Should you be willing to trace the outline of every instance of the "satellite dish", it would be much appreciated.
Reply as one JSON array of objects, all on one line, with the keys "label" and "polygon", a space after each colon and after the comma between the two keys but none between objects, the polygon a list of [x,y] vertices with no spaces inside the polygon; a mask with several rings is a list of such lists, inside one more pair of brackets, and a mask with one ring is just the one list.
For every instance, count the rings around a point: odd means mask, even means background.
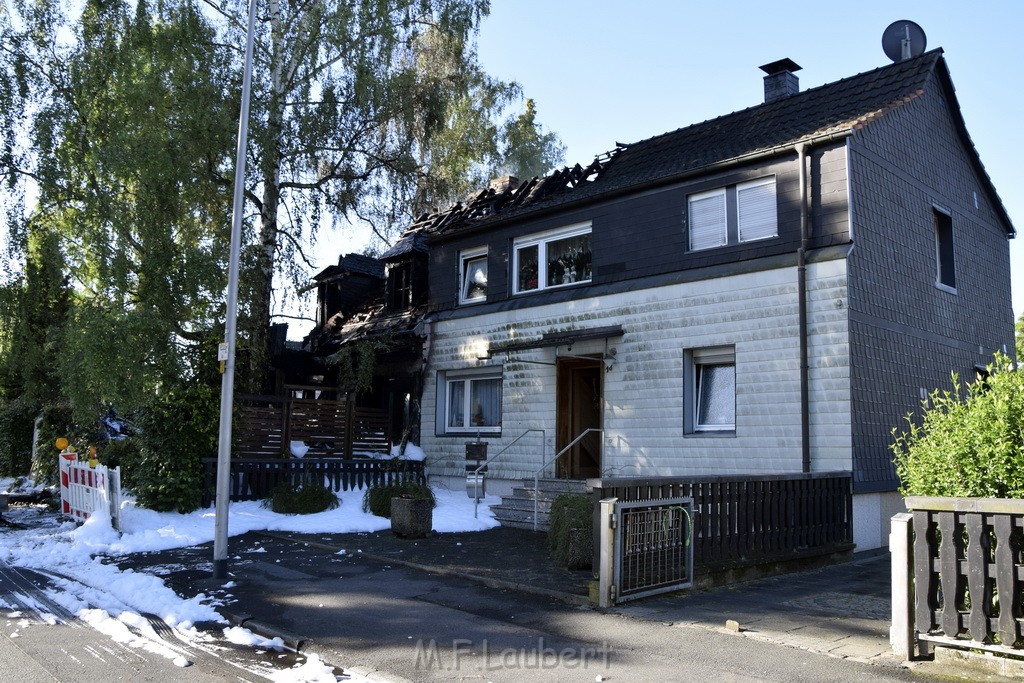
[{"label": "satellite dish", "polygon": [[900,20],[892,23],[884,30],[882,38],[882,46],[885,53],[893,62],[903,61],[918,56],[924,52],[926,47],[926,37],[922,28],[913,21],[905,20]]}]

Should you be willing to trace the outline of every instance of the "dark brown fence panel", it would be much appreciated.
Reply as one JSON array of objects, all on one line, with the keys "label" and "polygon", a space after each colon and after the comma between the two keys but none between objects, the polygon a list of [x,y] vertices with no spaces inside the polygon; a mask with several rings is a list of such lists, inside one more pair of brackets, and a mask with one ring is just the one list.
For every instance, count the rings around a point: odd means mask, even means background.
[{"label": "dark brown fence panel", "polygon": [[305,399],[292,399],[289,403],[290,440],[304,442],[309,448],[306,456],[316,457],[346,455],[349,436],[348,416],[349,406],[348,401],[336,401]]},{"label": "dark brown fence panel", "polygon": [[285,402],[281,399],[268,398],[261,401],[243,404],[239,406],[232,434],[235,455],[248,458],[257,457],[278,457],[284,452],[287,445],[287,423]]},{"label": "dark brown fence panel", "polygon": [[694,571],[705,573],[785,560],[818,556],[852,549],[852,476],[847,472],[780,475],[674,478],[623,478],[590,480],[588,484],[594,489],[597,499],[616,498],[622,501],[639,501],[683,497],[692,497],[694,510]]},{"label": "dark brown fence panel", "polygon": [[1024,504],[1021,500],[908,497],[905,504],[913,511],[913,562],[915,603],[914,620],[918,638],[948,645],[1021,655],[1024,644],[1022,638],[1024,579]]},{"label": "dark brown fence panel", "polygon": [[234,456],[243,458],[262,457],[278,457],[289,454],[291,441],[305,443],[307,457],[349,457],[354,454],[390,455],[391,444],[390,439],[391,428],[388,412],[376,409],[356,407],[351,400],[331,400],[265,396],[239,396],[237,416],[233,432]]},{"label": "dark brown fence panel", "polygon": [[[354,490],[374,486],[412,481],[426,483],[423,462],[402,460],[354,460],[335,458],[307,458],[300,459],[271,459],[267,458],[233,459],[231,464],[229,497],[231,501],[261,500],[267,498],[274,487],[283,482],[299,483],[312,478],[323,483],[333,491]],[[203,506],[209,507],[215,499],[217,459],[204,459]]]},{"label": "dark brown fence panel", "polygon": [[351,411],[352,434],[351,439],[351,454],[368,453],[380,453],[389,454],[391,446],[389,435],[391,426],[388,414],[384,411],[355,407]]}]

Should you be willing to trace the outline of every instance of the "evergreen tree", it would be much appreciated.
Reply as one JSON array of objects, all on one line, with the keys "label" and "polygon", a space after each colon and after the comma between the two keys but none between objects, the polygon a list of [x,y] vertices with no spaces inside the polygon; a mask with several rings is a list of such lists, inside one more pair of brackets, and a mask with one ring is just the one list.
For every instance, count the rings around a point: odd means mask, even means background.
[{"label": "evergreen tree", "polygon": [[543,132],[543,128],[536,120],[536,107],[533,99],[527,99],[524,112],[510,119],[504,129],[505,146],[503,155],[497,167],[498,175],[510,175],[522,180],[527,180],[535,176],[541,176],[563,162],[565,149],[557,135],[551,132]]}]

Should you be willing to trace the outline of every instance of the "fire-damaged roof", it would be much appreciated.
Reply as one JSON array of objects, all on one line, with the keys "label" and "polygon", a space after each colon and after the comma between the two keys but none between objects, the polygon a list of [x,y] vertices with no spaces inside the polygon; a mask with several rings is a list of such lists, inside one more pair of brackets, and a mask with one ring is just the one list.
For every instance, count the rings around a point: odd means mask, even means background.
[{"label": "fire-damaged roof", "polygon": [[332,279],[336,276],[353,273],[363,274],[382,279],[385,275],[383,263],[379,260],[372,257],[359,254],[348,254],[340,257],[338,265],[330,265],[311,278],[318,282]]},{"label": "fire-damaged roof", "polygon": [[[642,188],[676,181],[743,158],[789,148],[802,141],[854,130],[921,95],[933,73],[937,76],[967,150],[975,150],[968,135],[940,48],[906,60],[630,144],[621,144],[585,168],[578,166],[557,171],[544,178],[535,178],[517,187],[500,190],[488,189],[445,210],[417,218],[408,233],[423,233],[435,239],[535,214],[610,197]],[[975,151],[972,160],[981,177],[986,181],[988,194],[1011,235],[1015,234],[1010,220]]]}]

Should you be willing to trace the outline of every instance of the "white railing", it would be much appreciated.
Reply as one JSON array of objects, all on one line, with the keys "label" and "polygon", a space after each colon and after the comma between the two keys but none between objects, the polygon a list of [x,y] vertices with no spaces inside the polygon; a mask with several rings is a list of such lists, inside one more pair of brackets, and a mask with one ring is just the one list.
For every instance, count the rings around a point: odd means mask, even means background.
[{"label": "white railing", "polygon": [[87,462],[79,461],[77,453],[60,453],[59,461],[61,502],[61,512],[79,521],[84,521],[102,505],[107,505],[110,511],[111,523],[114,529],[120,531],[120,467],[112,469],[102,465],[90,466]]}]

